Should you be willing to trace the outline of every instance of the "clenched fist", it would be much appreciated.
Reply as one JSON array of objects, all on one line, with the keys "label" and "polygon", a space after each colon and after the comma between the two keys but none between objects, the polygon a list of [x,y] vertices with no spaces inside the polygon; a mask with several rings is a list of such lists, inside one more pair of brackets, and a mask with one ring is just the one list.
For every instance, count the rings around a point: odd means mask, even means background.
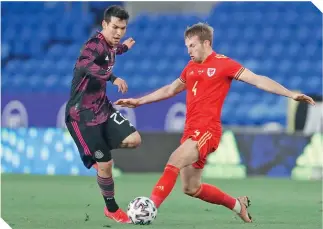
[{"label": "clenched fist", "polygon": [[128,47],[128,49],[131,49],[134,44],[135,44],[135,40],[133,38],[129,38],[122,43]]}]

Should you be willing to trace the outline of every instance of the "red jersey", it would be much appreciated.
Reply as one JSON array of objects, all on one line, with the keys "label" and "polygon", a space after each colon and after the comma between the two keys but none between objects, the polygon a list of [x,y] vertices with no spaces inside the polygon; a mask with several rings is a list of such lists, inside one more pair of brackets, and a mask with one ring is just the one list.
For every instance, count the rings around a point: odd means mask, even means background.
[{"label": "red jersey", "polygon": [[186,84],[187,93],[186,98],[186,120],[184,132],[189,130],[201,128],[206,126],[216,131],[216,132],[221,131],[221,113],[223,104],[233,79],[238,79],[244,68],[241,64],[225,56],[212,52],[203,63],[197,63],[190,61],[184,69],[179,79]]}]

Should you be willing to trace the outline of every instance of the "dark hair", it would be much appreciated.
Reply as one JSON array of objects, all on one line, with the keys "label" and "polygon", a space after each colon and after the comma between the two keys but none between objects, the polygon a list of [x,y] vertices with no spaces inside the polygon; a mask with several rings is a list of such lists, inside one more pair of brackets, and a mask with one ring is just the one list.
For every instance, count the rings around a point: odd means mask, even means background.
[{"label": "dark hair", "polygon": [[206,40],[210,41],[211,46],[213,42],[213,33],[214,29],[212,27],[205,23],[197,23],[186,29],[184,34],[184,38],[190,38],[194,36],[198,36],[201,41],[202,42],[204,42]]},{"label": "dark hair", "polygon": [[104,19],[108,24],[111,20],[111,17],[116,17],[120,19],[120,20],[124,20],[128,21],[129,17],[129,15],[127,11],[122,7],[117,5],[113,5],[111,6],[105,10],[104,15]]}]

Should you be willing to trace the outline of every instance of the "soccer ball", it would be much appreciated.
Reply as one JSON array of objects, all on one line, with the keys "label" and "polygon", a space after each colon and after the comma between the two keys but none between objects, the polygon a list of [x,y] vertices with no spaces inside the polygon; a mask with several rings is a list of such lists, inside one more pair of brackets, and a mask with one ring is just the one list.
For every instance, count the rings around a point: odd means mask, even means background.
[{"label": "soccer ball", "polygon": [[133,224],[148,225],[152,223],[156,217],[157,215],[157,209],[153,201],[146,197],[137,197],[129,203],[128,207],[127,212],[128,217],[130,218]]}]

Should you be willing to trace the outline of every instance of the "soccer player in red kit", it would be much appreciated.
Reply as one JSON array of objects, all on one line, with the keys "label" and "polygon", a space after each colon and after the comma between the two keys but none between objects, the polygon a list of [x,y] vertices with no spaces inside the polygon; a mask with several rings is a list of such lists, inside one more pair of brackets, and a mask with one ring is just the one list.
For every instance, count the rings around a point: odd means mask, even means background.
[{"label": "soccer player in red kit", "polygon": [[183,192],[188,195],[213,204],[222,205],[234,211],[244,222],[251,223],[252,219],[247,209],[250,204],[249,198],[245,196],[235,198],[224,192],[215,186],[201,182],[202,171],[208,155],[216,150],[219,144],[222,132],[220,116],[223,104],[230,87],[232,80],[240,80],[255,86],[260,89],[273,93],[291,98],[297,101],[303,101],[314,105],[313,99],[303,94],[293,92],[287,89],[278,83],[264,76],[257,75],[244,67],[237,62],[223,55],[215,53],[212,48],[213,32],[213,28],[204,23],[198,23],[188,28],[185,32],[185,41],[191,60],[184,69],[180,77],[170,84],[163,87],[152,93],[137,99],[132,98],[128,99],[121,99],[115,102],[115,104],[127,107],[134,107],[166,99],[172,97],[186,89],[187,93],[186,101],[187,107],[186,119],[184,131],[180,146],[173,152],[168,161],[164,171],[161,177],[155,186],[150,197],[158,208],[169,194],[173,188],[180,173],[183,187]]}]

